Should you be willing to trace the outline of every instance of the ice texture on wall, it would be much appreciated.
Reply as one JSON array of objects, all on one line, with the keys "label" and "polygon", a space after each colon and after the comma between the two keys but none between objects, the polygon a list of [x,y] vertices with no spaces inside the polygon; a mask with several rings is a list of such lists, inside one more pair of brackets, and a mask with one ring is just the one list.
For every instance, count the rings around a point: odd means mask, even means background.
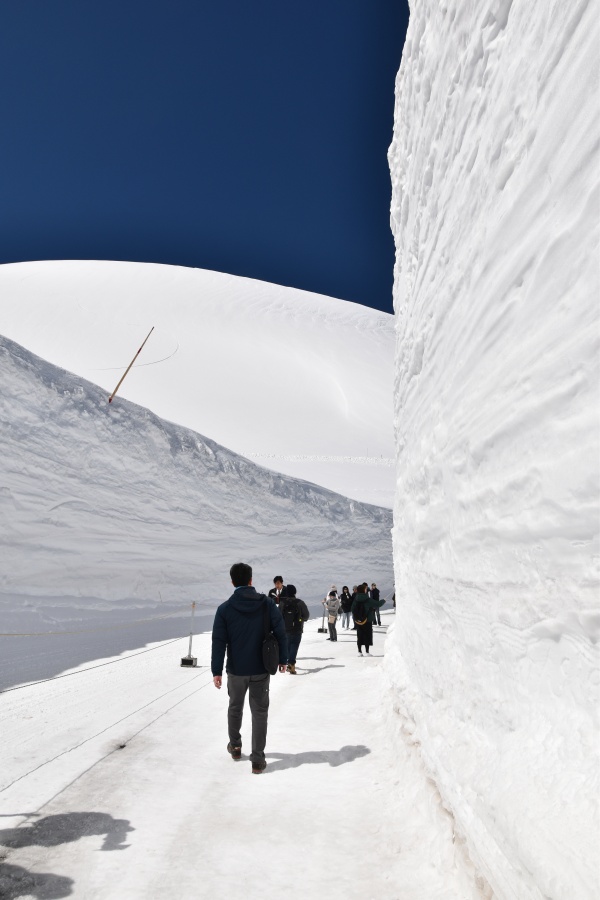
[{"label": "ice texture on wall", "polygon": [[395,684],[395,703],[468,844],[472,858],[499,898],[593,898],[599,896],[598,763],[598,452],[598,14],[594,2],[533,2],[529,0],[415,0],[396,90],[395,133],[389,156],[393,185],[392,222],[397,248],[395,299],[397,337],[395,391],[397,469],[394,544],[398,623],[388,648],[388,670]]}]

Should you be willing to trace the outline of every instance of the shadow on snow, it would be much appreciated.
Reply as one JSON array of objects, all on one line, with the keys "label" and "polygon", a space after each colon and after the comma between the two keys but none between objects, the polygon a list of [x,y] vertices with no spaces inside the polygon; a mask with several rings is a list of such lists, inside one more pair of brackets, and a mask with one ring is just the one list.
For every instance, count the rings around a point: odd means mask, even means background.
[{"label": "shadow on snow", "polygon": [[30,826],[7,829],[0,829],[0,844],[12,849],[33,846],[53,847],[60,844],[74,842],[82,837],[94,835],[105,835],[101,850],[105,851],[126,849],[128,845],[124,843],[127,833],[134,830],[126,819],[114,819],[110,814],[90,812],[74,812],[43,817]]},{"label": "shadow on snow", "polygon": [[334,668],[341,668],[346,667],[342,664],[330,664],[325,666],[312,668],[305,668],[298,665],[298,675],[305,675],[323,671],[327,669]]},{"label": "shadow on snow", "polygon": [[277,760],[273,763],[270,763],[265,770],[265,774],[272,772],[298,767],[305,764],[320,764],[327,763],[333,768],[353,761],[358,758],[365,756],[371,752],[369,748],[363,745],[345,745],[340,750],[322,751],[308,751],[295,754],[265,753],[266,758]]},{"label": "shadow on snow", "polygon": [[[52,847],[62,844],[74,842],[83,837],[95,835],[104,835],[101,851],[123,850],[129,846],[125,841],[128,833],[134,830],[127,819],[115,819],[106,813],[84,812],[73,812],[43,817],[31,825],[7,829],[0,829],[0,844],[12,850],[32,846]],[[43,872],[30,872],[20,866],[0,862],[0,897],[7,900],[25,896],[38,898],[42,900],[57,900],[72,895],[74,881],[66,877]]]},{"label": "shadow on snow", "polygon": [[39,900],[58,900],[72,894],[73,880],[67,877],[41,872],[32,873],[19,866],[0,864],[0,896],[5,900],[11,900],[23,896],[39,898]]}]

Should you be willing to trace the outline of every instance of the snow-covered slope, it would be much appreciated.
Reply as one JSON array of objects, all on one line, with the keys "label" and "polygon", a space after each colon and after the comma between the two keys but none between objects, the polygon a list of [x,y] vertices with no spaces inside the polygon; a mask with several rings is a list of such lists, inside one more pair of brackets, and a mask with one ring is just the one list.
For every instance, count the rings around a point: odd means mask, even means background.
[{"label": "snow-covered slope", "polygon": [[38,355],[105,388],[110,393],[151,327],[156,328],[118,395],[141,404],[167,420],[186,426],[272,469],[313,481],[358,500],[392,507],[394,489],[392,392],[394,339],[393,316],[356,304],[294,289],[210,271],[169,266],[120,262],[69,261],[24,263],[0,266],[0,332]]},{"label": "snow-covered slope", "polygon": [[392,221],[397,245],[395,289],[397,332],[395,415],[397,434],[397,495],[394,536],[399,622],[389,649],[388,669],[396,684],[396,701],[476,862],[499,898],[587,900],[600,896],[598,806],[598,491],[598,8],[594,2],[561,3],[526,0],[415,0],[397,86],[395,133],[389,156],[393,183]]},{"label": "snow-covered slope", "polygon": [[47,629],[17,627],[14,611],[40,612],[45,623],[85,617],[90,610],[128,610],[130,620],[134,610],[167,612],[195,600],[208,611],[230,594],[229,566],[240,558],[255,566],[255,584],[264,590],[271,586],[273,575],[281,573],[307,602],[319,600],[334,579],[341,584],[367,578],[391,585],[391,511],[355,502],[317,486],[266,470],[190,430],[172,424],[125,400],[109,407],[103,390],[42,360],[7,339],[0,338],[0,598],[4,623],[11,612],[10,631]]}]

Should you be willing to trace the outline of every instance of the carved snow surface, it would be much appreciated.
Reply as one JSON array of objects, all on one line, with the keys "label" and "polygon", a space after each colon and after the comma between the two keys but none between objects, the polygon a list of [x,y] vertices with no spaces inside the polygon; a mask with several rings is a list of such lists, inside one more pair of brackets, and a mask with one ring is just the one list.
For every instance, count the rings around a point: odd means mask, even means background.
[{"label": "carved snow surface", "polygon": [[389,155],[393,186],[392,223],[396,241],[395,302],[397,329],[395,392],[397,473],[394,538],[398,623],[388,649],[387,668],[396,686],[396,704],[471,851],[472,858],[499,898],[592,900],[600,895],[598,800],[598,506],[599,484],[598,419],[598,14],[594,2],[415,0],[396,90],[395,134]]}]

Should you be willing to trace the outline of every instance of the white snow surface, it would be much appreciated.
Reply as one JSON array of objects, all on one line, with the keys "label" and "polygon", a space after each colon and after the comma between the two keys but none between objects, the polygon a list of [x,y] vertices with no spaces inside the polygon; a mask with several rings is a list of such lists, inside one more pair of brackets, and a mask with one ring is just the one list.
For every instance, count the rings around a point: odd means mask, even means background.
[{"label": "white snow surface", "polygon": [[109,395],[153,325],[155,329],[117,395],[145,406],[163,418],[192,429],[272,469],[316,483],[360,501],[392,508],[394,491],[393,458],[393,384],[394,316],[353,303],[304,291],[212,271],[154,264],[101,261],[41,261],[0,266],[0,332],[43,358],[103,387]]},{"label": "white snow surface", "polygon": [[[72,897],[76,900],[212,900],[236,894],[248,900],[314,900],[323,896],[335,900],[478,900],[490,895],[476,877],[434,787],[426,780],[417,751],[402,741],[392,743],[381,652],[385,628],[376,628],[373,658],[358,658],[352,633],[340,631],[337,644],[328,643],[309,620],[301,643],[296,676],[277,674],[271,681],[266,773],[252,776],[249,763],[250,719],[247,707],[242,730],[243,760],[234,763],[227,753],[226,690],[216,691],[208,668],[211,635],[201,634],[193,640],[199,668],[180,668],[179,658],[187,652],[187,641],[153,644],[144,651],[96,662],[57,679],[0,695],[3,735],[0,753],[0,851],[0,894],[4,899]],[[383,626],[394,618],[384,610]]]},{"label": "white snow surface", "polygon": [[[0,489],[0,606],[4,633],[60,631],[114,625],[185,611],[197,600],[199,612],[210,613],[232,592],[228,572],[232,563],[243,559],[254,567],[254,585],[267,591],[275,574],[282,574],[308,604],[321,600],[330,585],[376,580],[389,600],[392,590],[391,510],[353,501],[310,483],[266,470],[188,429],[164,421],[147,410],[125,400],[108,406],[104,390],[43,360],[6,338],[0,338],[0,454],[2,478]],[[6,657],[0,664],[0,681]]]},{"label": "white snow surface", "polygon": [[389,156],[393,184],[392,223],[396,241],[395,303],[397,326],[395,397],[398,472],[393,539],[399,623],[388,645],[388,673],[395,685],[395,705],[469,848],[471,857],[498,897],[514,900],[593,900],[600,895],[598,709],[600,615],[598,609],[598,343],[598,73],[598,3],[531,0],[415,0],[396,89],[395,132]]}]

